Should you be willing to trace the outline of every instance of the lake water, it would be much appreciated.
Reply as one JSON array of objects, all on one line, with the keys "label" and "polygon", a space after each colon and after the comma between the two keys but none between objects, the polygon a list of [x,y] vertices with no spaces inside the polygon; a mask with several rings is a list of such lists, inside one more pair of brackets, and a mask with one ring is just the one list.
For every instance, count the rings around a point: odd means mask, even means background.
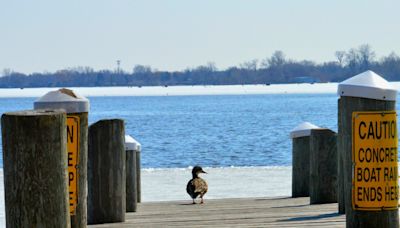
[{"label": "lake water", "polygon": [[[114,118],[125,119],[126,133],[137,139],[142,145],[142,164],[144,168],[183,168],[199,164],[206,167],[277,166],[286,166],[291,165],[291,141],[289,137],[290,131],[301,122],[308,121],[319,126],[337,130],[337,96],[333,94],[267,94],[263,95],[173,96],[110,97],[89,97],[91,107],[89,117],[89,125],[101,119]],[[32,109],[35,98],[0,98],[0,113],[11,111]]]},{"label": "lake water", "polygon": [[[73,88],[90,99],[91,109],[89,115],[89,124],[105,118],[123,118],[126,123],[126,133],[131,135],[142,144],[142,202],[170,200],[191,200],[185,191],[186,183],[191,177],[191,166],[198,164],[202,165],[208,173],[203,177],[209,182],[209,190],[205,200],[225,198],[291,196],[291,140],[289,136],[290,131],[301,122],[305,121],[337,131],[337,104],[336,85],[330,84],[303,85],[293,84],[289,85],[254,86],[192,87],[116,88]],[[40,89],[0,89],[0,113],[19,110],[32,109],[35,98],[26,98],[27,96],[38,97],[55,88],[42,88]],[[3,179],[3,168],[0,169],[0,227],[5,227],[5,213]],[[170,192],[158,191],[159,188],[168,189]],[[0,168],[2,163],[1,146],[0,148]],[[396,88],[400,89],[400,83],[395,83]],[[22,98],[6,98],[11,96],[18,96]],[[114,97],[104,97],[105,93]],[[225,191],[228,185],[230,191]],[[244,95],[231,95],[239,93]],[[119,94],[124,96],[114,96]]]}]

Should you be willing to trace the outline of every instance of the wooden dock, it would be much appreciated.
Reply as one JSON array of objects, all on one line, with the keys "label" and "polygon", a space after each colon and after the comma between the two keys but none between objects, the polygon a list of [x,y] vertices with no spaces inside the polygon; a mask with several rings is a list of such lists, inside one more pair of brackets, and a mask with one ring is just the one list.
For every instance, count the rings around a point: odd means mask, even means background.
[{"label": "wooden dock", "polygon": [[309,197],[301,198],[250,198],[209,200],[205,199],[205,204],[191,204],[191,200],[183,201],[142,203],[138,205],[138,211],[134,213],[126,213],[126,222],[122,223],[94,225],[88,226],[91,228],[103,228],[107,227],[111,228],[122,227],[345,227],[345,215],[339,215],[337,212],[338,203],[329,204],[309,205]]}]

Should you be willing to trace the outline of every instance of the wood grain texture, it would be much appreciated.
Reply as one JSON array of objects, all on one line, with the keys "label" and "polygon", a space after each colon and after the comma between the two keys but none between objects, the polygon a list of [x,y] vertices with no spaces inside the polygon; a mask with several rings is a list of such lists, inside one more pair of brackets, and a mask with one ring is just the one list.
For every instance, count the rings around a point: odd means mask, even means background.
[{"label": "wood grain texture", "polygon": [[137,202],[140,203],[141,201],[141,151],[136,151],[136,172],[137,182],[136,180],[137,188]]},{"label": "wood grain texture", "polygon": [[79,141],[79,153],[78,178],[79,176],[78,183],[78,195],[77,206],[75,210],[76,211],[75,215],[71,216],[71,228],[82,228],[87,227],[87,198],[88,194],[87,175],[88,146],[88,113],[71,113],[70,115],[78,116],[80,118]]},{"label": "wood grain texture", "polygon": [[124,126],[124,121],[120,119],[112,119],[110,120],[102,120],[95,123],[89,127],[88,147],[88,223],[92,224],[116,222],[120,222],[125,220],[126,205],[126,169],[125,171],[126,156],[124,142],[125,133]]},{"label": "wood grain texture", "polygon": [[340,152],[343,159],[344,182],[345,198],[346,223],[347,227],[399,227],[399,219],[398,210],[384,211],[356,211],[352,209],[352,175],[353,171],[352,166],[352,113],[356,111],[391,111],[395,110],[395,101],[385,101],[362,98],[350,97],[340,97],[341,101],[339,102],[341,130],[341,135],[342,139]]},{"label": "wood grain texture", "polygon": [[329,129],[311,129],[310,144],[310,204],[329,203],[337,202],[337,139],[337,134]]},{"label": "wood grain texture", "polygon": [[309,197],[309,190],[310,168],[310,136],[304,136],[306,137],[293,138],[292,153],[292,197]]},{"label": "wood grain texture", "polygon": [[137,208],[137,183],[136,155],[136,151],[131,150],[127,150],[126,153],[126,211],[129,212],[136,212]]},{"label": "wood grain texture", "polygon": [[341,214],[345,214],[345,200],[344,191],[345,193],[344,186],[344,180],[343,159],[343,154],[342,149],[343,151],[343,146],[342,141],[343,143],[342,130],[343,126],[342,124],[341,115],[341,111],[340,104],[341,100],[339,97],[338,102],[338,126],[337,147],[338,152],[337,150],[338,167],[337,165],[338,171],[337,170],[338,176],[337,192],[338,202],[338,213]]},{"label": "wood grain texture", "polygon": [[309,197],[289,198],[254,198],[207,200],[205,204],[197,204],[193,205],[191,200],[184,201],[162,202],[145,202],[138,205],[138,211],[135,213],[128,213],[125,223],[107,224],[88,226],[91,228],[107,228],[150,227],[330,227],[345,227],[345,216],[337,214],[337,203],[309,205]]},{"label": "wood grain texture", "polygon": [[2,136],[5,194],[6,220],[6,226],[11,228],[16,227],[70,227],[67,174],[66,131],[66,114],[61,111],[26,111],[2,114]]}]

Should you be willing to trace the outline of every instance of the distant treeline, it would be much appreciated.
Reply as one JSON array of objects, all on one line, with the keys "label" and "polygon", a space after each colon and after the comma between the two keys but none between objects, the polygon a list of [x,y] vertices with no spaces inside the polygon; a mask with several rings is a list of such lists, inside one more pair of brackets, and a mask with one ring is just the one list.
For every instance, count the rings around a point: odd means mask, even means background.
[{"label": "distant treeline", "polygon": [[54,73],[35,73],[27,75],[8,69],[3,70],[2,77],[0,77],[0,87],[5,88],[50,87],[82,87],[105,86],[145,86],[188,85],[223,85],[246,84],[265,84],[311,82],[338,82],[367,70],[373,70],[390,81],[400,81],[400,57],[393,52],[377,61],[375,53],[368,44],[345,51],[335,51],[336,61],[320,63],[316,63],[308,60],[296,61],[286,58],[282,51],[276,51],[269,57],[262,60],[255,59],[225,70],[218,70],[213,62],[211,63],[182,71],[170,72],[154,70],[150,66],[140,65],[134,66],[132,72],[125,72],[119,69],[95,71],[89,67],[78,67],[61,70]]}]

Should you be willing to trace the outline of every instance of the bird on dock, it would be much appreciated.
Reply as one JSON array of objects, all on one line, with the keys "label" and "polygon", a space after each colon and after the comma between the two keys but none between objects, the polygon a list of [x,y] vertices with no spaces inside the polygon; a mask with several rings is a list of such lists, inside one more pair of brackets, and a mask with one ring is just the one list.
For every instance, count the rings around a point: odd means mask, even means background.
[{"label": "bird on dock", "polygon": [[203,198],[203,196],[207,193],[208,187],[208,186],[205,180],[199,177],[200,172],[201,173],[207,173],[199,166],[194,166],[192,170],[192,178],[188,183],[186,189],[187,193],[190,195],[193,200],[193,204],[195,204],[195,200],[199,195],[201,199],[201,204],[204,203]]}]

